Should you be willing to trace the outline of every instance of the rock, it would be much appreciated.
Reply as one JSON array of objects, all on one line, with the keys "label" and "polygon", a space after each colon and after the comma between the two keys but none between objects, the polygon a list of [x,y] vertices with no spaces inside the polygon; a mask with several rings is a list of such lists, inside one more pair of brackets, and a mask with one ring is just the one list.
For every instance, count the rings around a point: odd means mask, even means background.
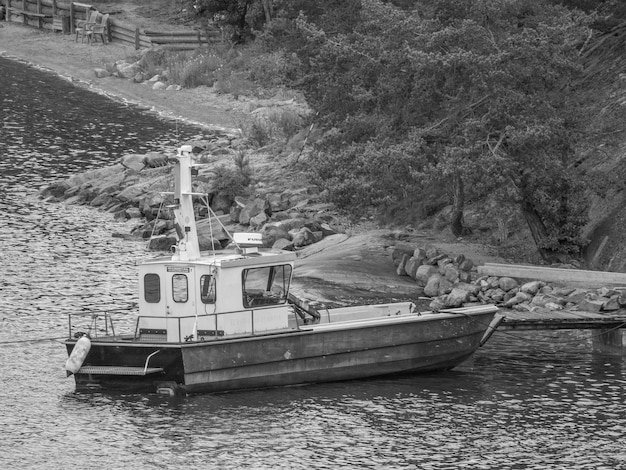
[{"label": "rock", "polygon": [[164,155],[158,152],[150,152],[145,154],[141,161],[144,168],[156,168],[168,166],[169,162],[167,156]]},{"label": "rock", "polygon": [[118,64],[117,69],[118,76],[122,78],[130,79],[134,77],[137,73],[141,71],[141,67],[135,63],[131,64],[124,63]]},{"label": "rock", "polygon": [[459,268],[463,271],[467,272],[471,271],[474,267],[474,263],[469,259],[465,259],[460,263],[458,264]]},{"label": "rock", "polygon": [[159,81],[158,81],[154,83],[152,87],[153,90],[158,90],[165,89],[167,88],[167,84],[163,82]]},{"label": "rock", "polygon": [[406,262],[405,266],[404,267],[406,274],[413,279],[416,279],[416,274],[417,270],[421,265],[421,261],[420,259],[415,257],[416,256],[411,256]]},{"label": "rock", "polygon": [[121,158],[119,162],[124,168],[132,170],[137,172],[142,170],[145,166],[144,161],[145,155],[139,154],[126,154]]},{"label": "rock", "polygon": [[268,202],[265,200],[260,198],[256,198],[250,202],[243,207],[239,215],[239,223],[245,225],[249,224],[251,218],[257,215],[261,212],[265,212],[267,216],[271,216],[271,211]]},{"label": "rock", "polygon": [[453,258],[453,261],[456,266],[460,266],[465,260],[465,255],[461,254],[459,254]]},{"label": "rock", "polygon": [[293,244],[295,248],[299,248],[305,246],[310,245],[319,241],[322,239],[321,234],[317,235],[309,229],[303,226],[293,238]]},{"label": "rock", "polygon": [[412,258],[413,257],[418,262],[418,266],[423,264],[427,257],[425,248],[419,248],[419,247],[414,250]]},{"label": "rock", "polygon": [[174,236],[158,236],[160,237],[155,237],[150,240],[148,247],[150,250],[157,251],[170,251],[171,247],[177,244],[177,238]]},{"label": "rock", "polygon": [[426,296],[431,297],[435,297],[439,295],[439,285],[442,278],[438,272],[436,272],[430,276],[424,288],[424,292]]},{"label": "rock", "polygon": [[138,208],[134,207],[131,207],[125,210],[129,218],[141,218],[142,216],[142,214]]},{"label": "rock", "polygon": [[445,268],[443,275],[448,281],[452,283],[456,283],[459,281],[460,275],[459,269],[452,264],[448,264]]},{"label": "rock", "polygon": [[441,254],[438,248],[437,248],[433,246],[430,246],[425,248],[425,254],[427,259],[431,259],[435,258]]},{"label": "rock", "polygon": [[620,309],[620,306],[618,302],[618,297],[614,296],[602,304],[601,310],[605,312],[616,311]]},{"label": "rock", "polygon": [[[500,302],[504,301],[504,298],[507,292],[502,289],[498,288],[496,289],[491,289],[486,292],[486,293],[492,300],[496,302]],[[511,298],[515,297],[513,296],[514,297],[509,297]]]},{"label": "rock", "polygon": [[625,307],[626,305],[626,289],[622,289],[619,291],[618,302],[621,307]]},{"label": "rock", "polygon": [[565,297],[569,296],[575,292],[577,288],[567,287],[561,287],[553,290],[553,294],[560,297]]},{"label": "rock", "polygon": [[260,227],[261,227],[267,222],[268,218],[265,212],[261,212],[256,215],[255,216],[250,218],[249,224],[251,229],[256,230]]},{"label": "rock", "polygon": [[399,276],[405,276],[407,275],[406,268],[406,264],[409,258],[409,256],[407,253],[403,253],[399,263],[396,269],[396,274]]},{"label": "rock", "polygon": [[592,313],[598,313],[601,311],[605,301],[593,299],[588,299],[586,298],[581,300],[578,304],[579,310]]},{"label": "rock", "polygon": [[418,267],[415,275],[415,279],[418,286],[424,287],[427,285],[428,281],[432,275],[438,272],[437,268],[431,265],[422,265]]},{"label": "rock", "polygon": [[454,286],[454,284],[442,276],[439,282],[438,293],[438,295],[443,295],[448,294],[453,290]]},{"label": "rock", "polygon": [[541,287],[543,287],[542,283],[539,281],[533,281],[525,283],[520,287],[520,291],[523,292],[533,295],[536,295],[539,291]]},{"label": "rock", "polygon": [[208,251],[221,250],[222,246],[219,241],[209,236],[198,236],[198,242],[200,251]]},{"label": "rock", "polygon": [[409,258],[414,255],[415,248],[411,245],[409,245],[404,243],[400,243],[395,245],[392,253],[392,260],[395,266],[397,267],[402,259],[403,255],[407,254]]},{"label": "rock", "polygon": [[486,280],[487,288],[499,288],[499,278],[494,276],[489,276]]},{"label": "rock", "polygon": [[545,308],[546,308],[553,311],[558,310],[562,310],[563,308],[563,306],[557,303],[553,302],[548,302],[545,304]]},{"label": "rock", "polygon": [[524,302],[530,302],[532,298],[533,297],[529,294],[522,292],[518,292],[515,296],[505,303],[504,304],[505,307],[512,307],[515,305],[520,304]]},{"label": "rock", "polygon": [[462,288],[455,287],[451,291],[445,298],[444,303],[446,307],[450,308],[461,307],[464,303],[468,302],[470,295],[468,291]]},{"label": "rock", "polygon": [[282,250],[293,251],[294,247],[293,242],[289,240],[284,238],[280,238],[275,241],[271,248],[276,249]]},{"label": "rock", "polygon": [[512,278],[508,277],[501,277],[498,282],[498,286],[504,291],[506,292],[518,287],[518,284],[516,280]]},{"label": "rock", "polygon": [[277,241],[283,239],[290,243],[291,243],[291,237],[286,229],[282,226],[278,224],[267,224],[262,228],[261,232],[263,240],[263,245],[266,247],[274,247]]},{"label": "rock", "polygon": [[436,312],[446,307],[445,303],[445,299],[439,297],[434,299],[430,302],[429,307],[432,311]]},{"label": "rock", "polygon": [[99,68],[95,68],[94,71],[96,78],[103,78],[111,76],[111,72],[110,74],[106,69]]}]

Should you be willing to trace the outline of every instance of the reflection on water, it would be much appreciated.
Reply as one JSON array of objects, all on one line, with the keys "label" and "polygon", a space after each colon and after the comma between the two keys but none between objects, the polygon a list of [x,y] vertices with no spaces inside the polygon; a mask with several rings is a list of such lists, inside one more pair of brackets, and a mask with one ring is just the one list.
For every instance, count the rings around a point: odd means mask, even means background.
[{"label": "reflection on water", "polygon": [[[110,236],[111,232],[127,232],[129,227],[89,208],[47,203],[36,198],[36,187],[61,176],[117,160],[122,152],[172,148],[177,142],[177,132],[188,136],[201,132],[196,129],[182,129],[72,87],[63,81],[0,57],[0,105],[2,124],[0,170],[3,184],[0,193],[0,363],[3,389],[0,398],[0,468],[38,469],[47,468],[121,469],[280,468],[559,469],[626,469],[623,423],[626,419],[623,390],[626,385],[623,357],[591,354],[590,332],[515,333],[498,332],[476,356],[473,366],[448,373],[213,395],[169,398],[155,395],[93,394],[75,393],[72,380],[65,378],[63,366],[66,356],[63,345],[53,339],[67,335],[66,312],[94,308],[123,308],[134,300],[136,262],[144,256],[141,243],[129,243]],[[123,328],[132,329],[132,318],[121,315],[116,318]],[[64,103],[72,103],[72,111],[62,112]]]}]

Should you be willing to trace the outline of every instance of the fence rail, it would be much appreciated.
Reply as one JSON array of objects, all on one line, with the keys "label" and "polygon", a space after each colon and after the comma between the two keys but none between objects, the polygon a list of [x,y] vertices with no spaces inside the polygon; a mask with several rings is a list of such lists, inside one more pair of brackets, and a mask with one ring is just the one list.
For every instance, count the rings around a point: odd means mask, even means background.
[{"label": "fence rail", "polygon": [[[89,4],[73,2],[67,3],[54,0],[0,0],[0,4],[3,8],[5,13],[5,20],[43,29],[58,31],[68,34],[73,34],[78,26],[85,22],[90,14],[95,8]],[[201,47],[206,47],[213,43],[224,41],[221,32],[215,29],[176,31],[167,32],[147,31],[134,25],[110,18],[108,23],[107,34],[109,41],[117,41],[132,45],[137,49],[158,46],[172,50],[192,50]]]}]

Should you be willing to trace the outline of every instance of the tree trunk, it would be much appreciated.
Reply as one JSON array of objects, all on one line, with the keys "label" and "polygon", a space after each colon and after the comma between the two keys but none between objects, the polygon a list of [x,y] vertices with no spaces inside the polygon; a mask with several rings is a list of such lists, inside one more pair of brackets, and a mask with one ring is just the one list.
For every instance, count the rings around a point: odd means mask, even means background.
[{"label": "tree trunk", "polygon": [[563,261],[557,252],[546,247],[548,239],[548,232],[541,218],[532,204],[526,201],[522,201],[520,208],[529,228],[537,249],[543,260],[551,263]]},{"label": "tree trunk", "polygon": [[453,205],[450,225],[452,233],[456,238],[466,234],[467,230],[464,224],[463,216],[464,210],[464,188],[463,181],[459,173],[455,173],[453,179]]},{"label": "tree trunk", "polygon": [[267,25],[271,22],[271,0],[262,0],[263,7],[265,15],[265,19]]}]

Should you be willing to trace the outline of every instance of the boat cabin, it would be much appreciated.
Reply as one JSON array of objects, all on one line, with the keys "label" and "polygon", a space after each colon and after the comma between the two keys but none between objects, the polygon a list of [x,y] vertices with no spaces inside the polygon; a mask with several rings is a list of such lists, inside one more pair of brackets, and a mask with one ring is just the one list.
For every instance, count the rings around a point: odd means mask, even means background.
[{"label": "boat cabin", "polygon": [[195,261],[179,261],[163,258],[143,263],[139,268],[139,315],[136,336],[142,340],[175,342],[194,341],[205,341],[225,336],[250,335],[289,328],[289,318],[294,314],[287,302],[287,298],[295,257],[294,253],[273,251],[265,252],[258,251],[250,254],[236,252],[213,254]]}]

